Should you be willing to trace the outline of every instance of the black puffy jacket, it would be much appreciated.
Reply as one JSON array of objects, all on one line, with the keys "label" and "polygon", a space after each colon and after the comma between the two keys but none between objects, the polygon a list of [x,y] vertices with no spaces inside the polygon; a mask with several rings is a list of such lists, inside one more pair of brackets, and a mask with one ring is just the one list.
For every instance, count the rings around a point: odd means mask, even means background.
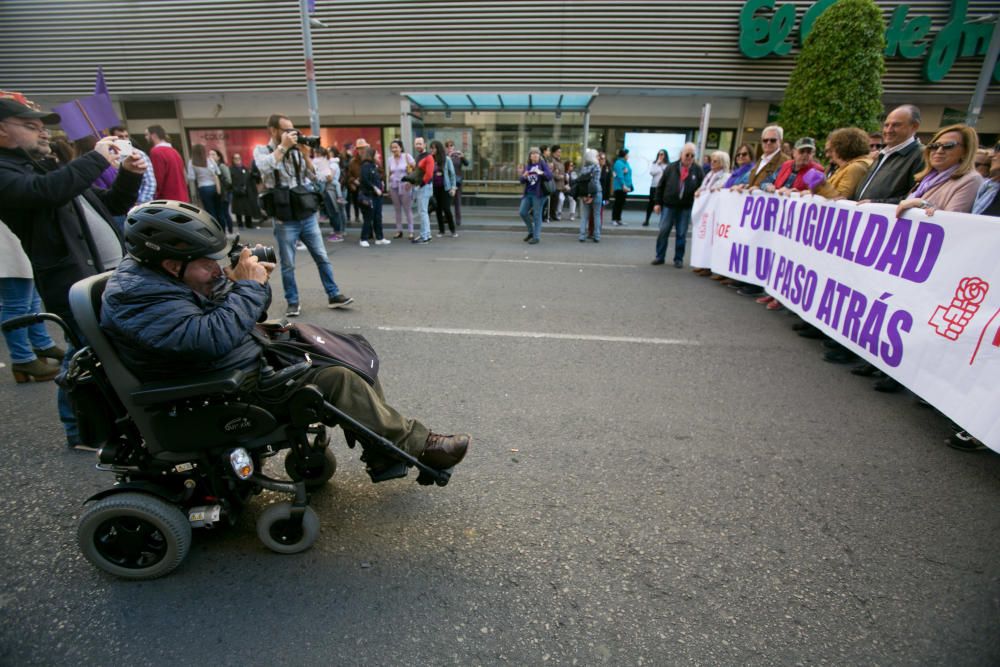
[{"label": "black puffy jacket", "polygon": [[96,152],[92,151],[57,169],[54,164],[37,162],[22,150],[0,148],[0,218],[19,238],[32,264],[37,287],[47,310],[72,321],[68,303],[69,288],[80,279],[103,271],[82,212],[74,199],[81,194],[114,230],[109,217],[125,214],[136,201],[142,177],[122,169],[110,191],[90,186],[108,166],[107,160]]},{"label": "black puffy jacket", "polygon": [[270,287],[251,280],[235,282],[223,280],[211,298],[204,297],[176,278],[142,265],[127,257],[110,278],[104,293],[100,325],[115,345],[122,361],[140,380],[179,378],[187,375],[234,369],[256,371],[262,348],[251,335],[255,324],[265,313],[270,301]]}]

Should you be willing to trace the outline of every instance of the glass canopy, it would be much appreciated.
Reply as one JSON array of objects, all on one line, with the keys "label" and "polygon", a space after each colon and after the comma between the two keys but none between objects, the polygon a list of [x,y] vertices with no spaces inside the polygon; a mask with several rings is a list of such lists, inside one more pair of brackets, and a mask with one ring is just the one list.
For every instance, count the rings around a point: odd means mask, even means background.
[{"label": "glass canopy", "polygon": [[592,92],[576,92],[542,93],[502,92],[493,93],[479,92],[462,93],[448,92],[436,93],[430,92],[402,93],[416,107],[430,111],[586,111],[597,94],[596,89]]}]

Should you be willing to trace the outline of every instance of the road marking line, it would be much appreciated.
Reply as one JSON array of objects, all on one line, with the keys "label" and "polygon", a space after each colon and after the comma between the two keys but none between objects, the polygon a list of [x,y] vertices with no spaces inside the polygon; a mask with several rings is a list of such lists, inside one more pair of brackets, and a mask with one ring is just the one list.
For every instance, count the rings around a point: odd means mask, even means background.
[{"label": "road marking line", "polygon": [[543,332],[483,330],[423,327],[378,326],[378,330],[387,331],[455,335],[526,338],[566,340],[628,343],[664,345],[699,346],[700,342],[692,340],[638,337],[551,333]]},{"label": "road marking line", "polygon": [[499,263],[531,264],[554,265],[581,267],[616,268],[639,268],[634,264],[613,264],[601,263],[579,262],[546,261],[538,260],[504,259],[476,258],[465,258],[437,257],[434,261],[467,262],[488,263],[492,262]]}]

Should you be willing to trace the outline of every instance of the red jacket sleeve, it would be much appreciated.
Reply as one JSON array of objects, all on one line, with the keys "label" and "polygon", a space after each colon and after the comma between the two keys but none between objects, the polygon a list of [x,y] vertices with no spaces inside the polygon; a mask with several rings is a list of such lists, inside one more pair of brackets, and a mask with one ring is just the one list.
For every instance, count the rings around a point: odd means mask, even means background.
[{"label": "red jacket sleeve", "polygon": [[423,182],[424,186],[432,181],[435,165],[433,155],[428,155],[418,163],[418,167],[423,170],[424,174]]}]

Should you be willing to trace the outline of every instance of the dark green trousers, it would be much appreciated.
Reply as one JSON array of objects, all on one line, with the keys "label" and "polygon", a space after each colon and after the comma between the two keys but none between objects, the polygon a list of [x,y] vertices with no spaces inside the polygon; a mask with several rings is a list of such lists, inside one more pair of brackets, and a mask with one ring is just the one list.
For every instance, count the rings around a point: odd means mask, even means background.
[{"label": "dark green trousers", "polygon": [[341,367],[332,366],[311,371],[307,381],[317,386],[328,401],[370,429],[386,438],[411,455],[418,456],[423,452],[430,430],[419,422],[405,417],[387,403],[380,384],[377,380],[374,387],[351,370]]}]

